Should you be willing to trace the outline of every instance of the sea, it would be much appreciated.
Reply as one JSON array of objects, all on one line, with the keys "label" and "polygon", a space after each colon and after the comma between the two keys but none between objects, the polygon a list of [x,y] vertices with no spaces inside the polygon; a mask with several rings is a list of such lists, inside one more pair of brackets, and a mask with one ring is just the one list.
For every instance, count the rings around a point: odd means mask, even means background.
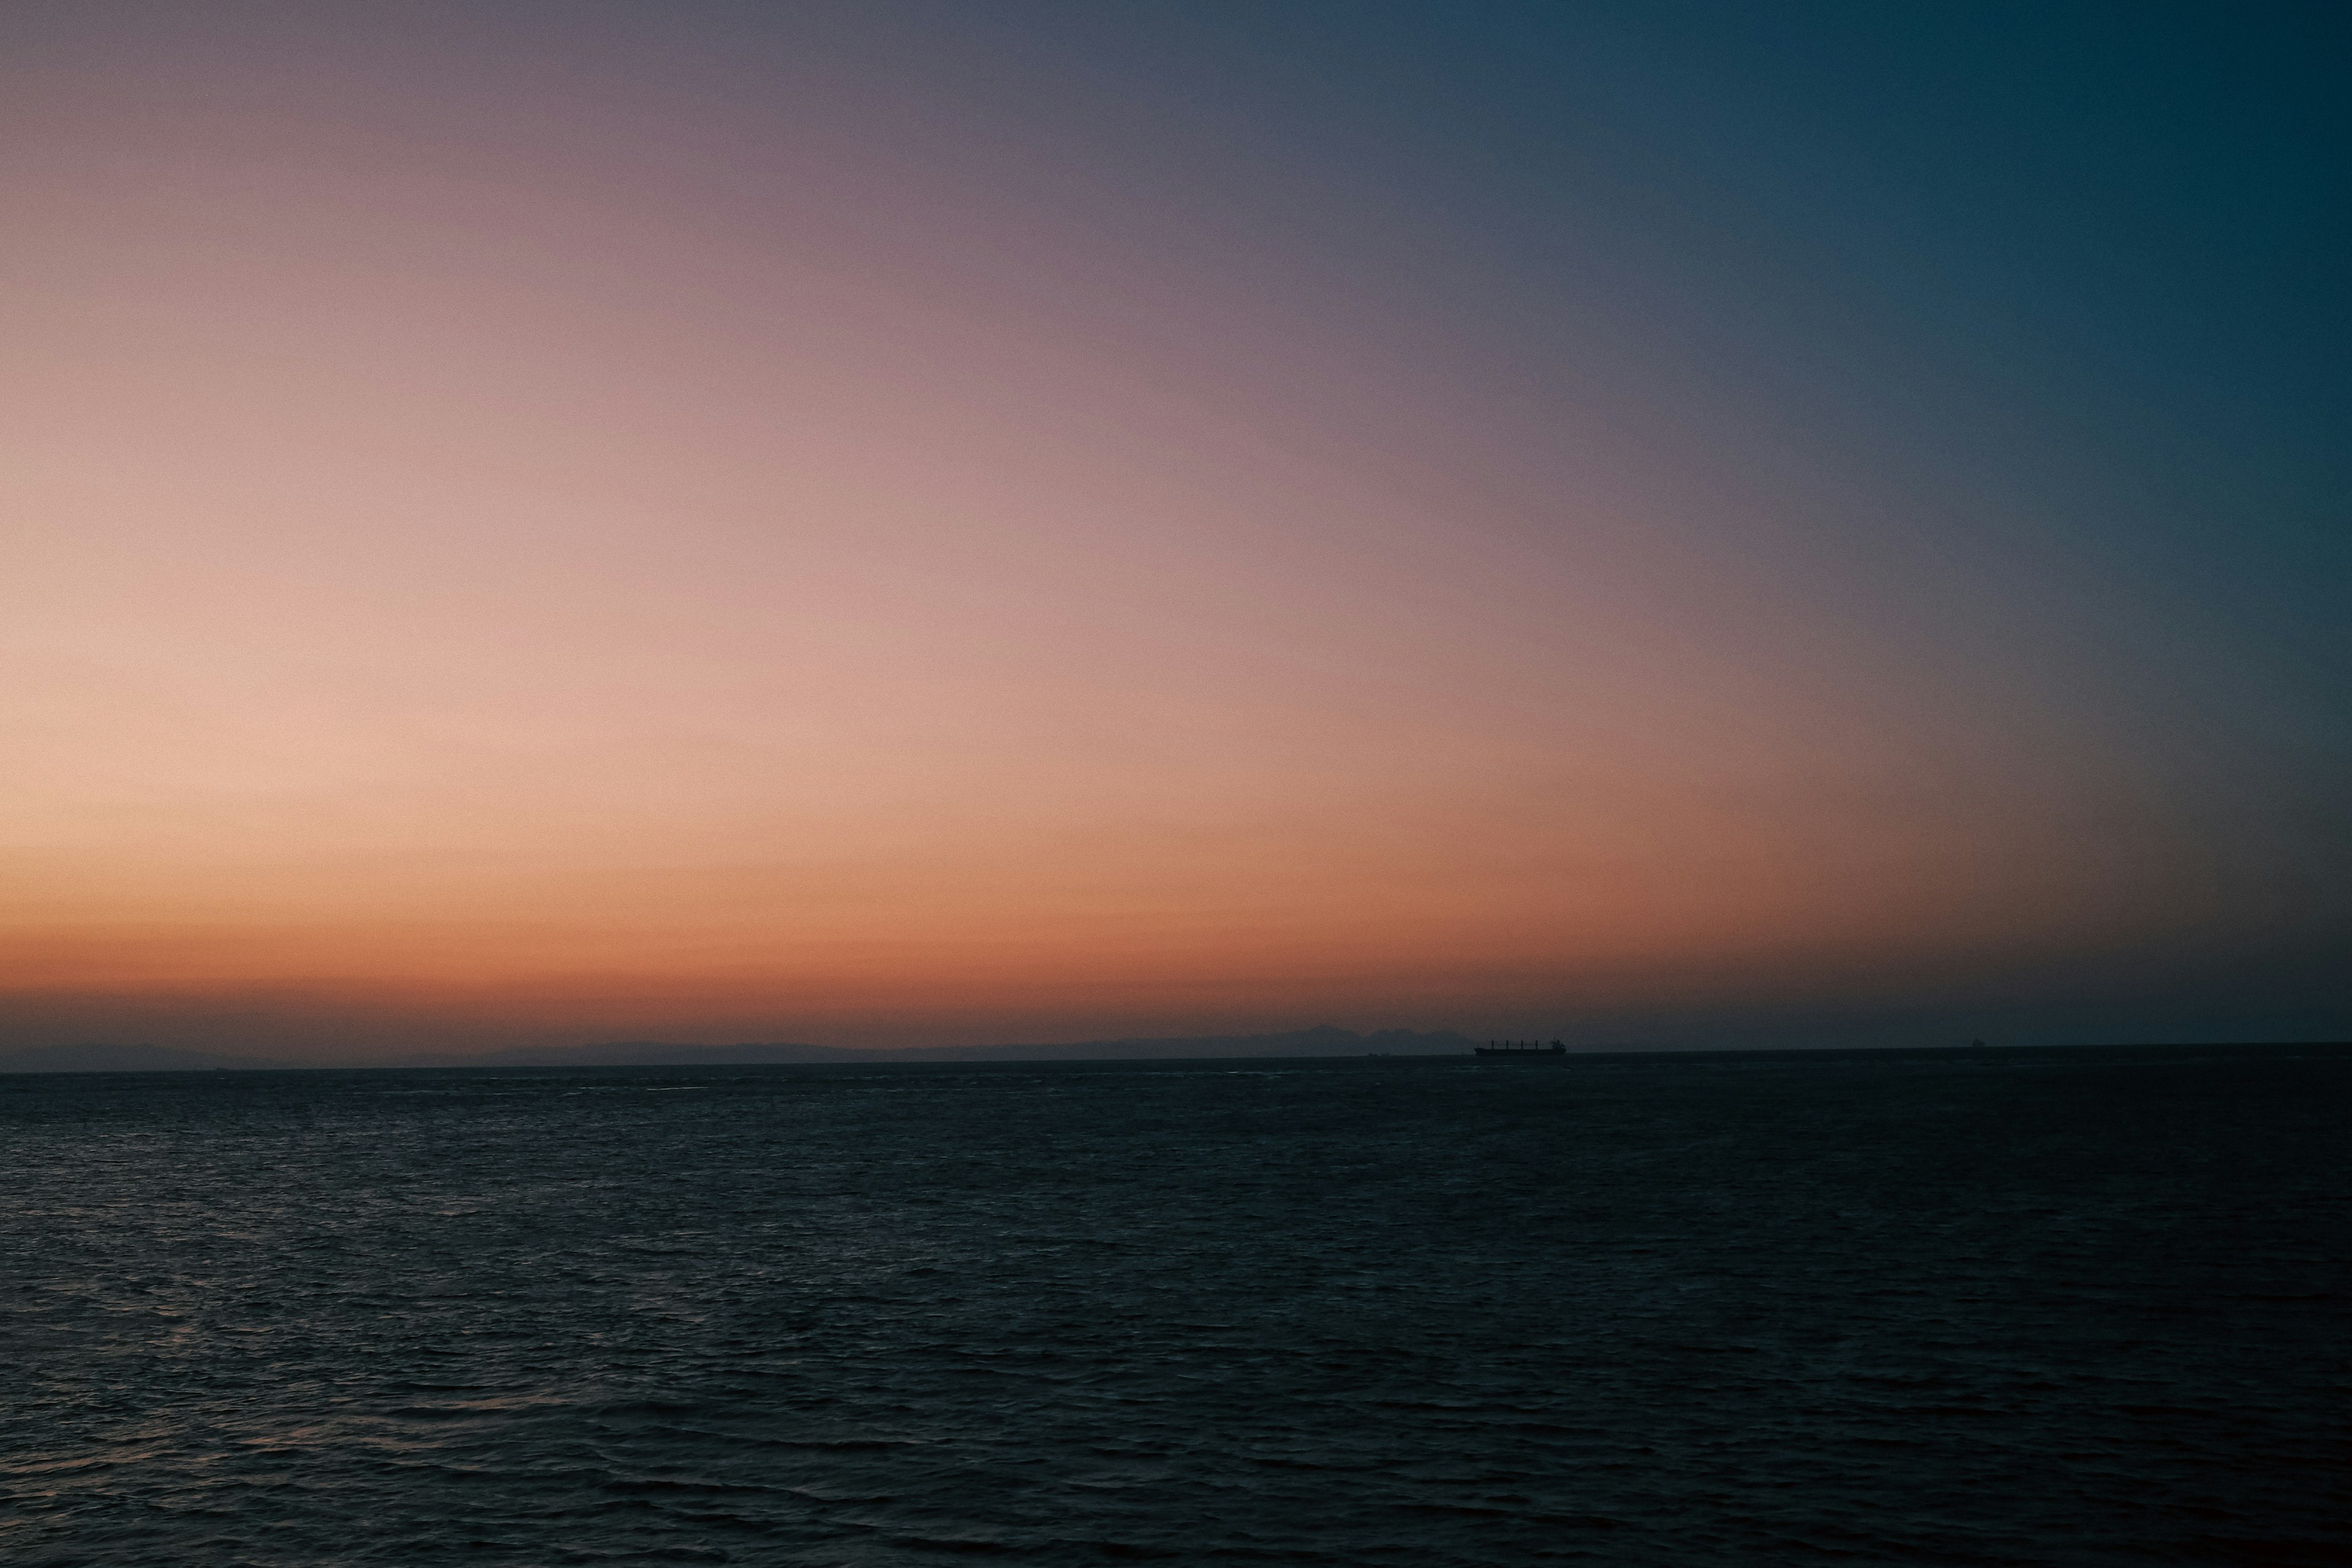
[{"label": "sea", "polygon": [[1559,1060],[1377,1059],[37,1075],[0,1078],[0,1563],[33,1565],[1113,1563],[1360,1564],[2346,1564],[2352,1552],[2352,1052],[2306,1047],[1584,1056]]}]

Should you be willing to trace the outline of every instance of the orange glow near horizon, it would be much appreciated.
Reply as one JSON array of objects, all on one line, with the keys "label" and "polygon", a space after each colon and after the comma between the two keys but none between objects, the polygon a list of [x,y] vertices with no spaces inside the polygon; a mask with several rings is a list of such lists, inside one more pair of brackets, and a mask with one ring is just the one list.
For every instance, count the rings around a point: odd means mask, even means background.
[{"label": "orange glow near horizon", "polygon": [[1762,414],[1604,345],[1538,397],[1445,328],[1213,222],[1156,209],[1108,177],[823,83],[762,106],[614,74],[513,80],[381,39],[368,59],[75,56],[22,67],[0,189],[13,228],[0,365],[5,767],[0,770],[0,1045],[104,1034],[298,1051],[625,1036],[899,1044],[1345,1025],[1528,1032],[1582,1015],[1931,989],[1982,966],[2179,930],[2224,905],[2170,805],[2135,789],[2136,744],[2016,647],[1947,652],[1924,576],[1948,565],[1851,522],[1905,504],[1781,452]]}]

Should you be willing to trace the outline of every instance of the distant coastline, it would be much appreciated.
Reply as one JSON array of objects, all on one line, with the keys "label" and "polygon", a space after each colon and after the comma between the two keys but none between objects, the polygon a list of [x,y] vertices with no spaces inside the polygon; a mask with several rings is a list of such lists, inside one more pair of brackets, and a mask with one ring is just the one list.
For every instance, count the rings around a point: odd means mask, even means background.
[{"label": "distant coastline", "polygon": [[1383,1030],[1366,1033],[1325,1026],[1275,1034],[1104,1039],[1079,1042],[874,1048],[848,1047],[783,1042],[713,1045],[626,1041],[466,1053],[372,1055],[336,1062],[247,1057],[137,1044],[92,1043],[41,1047],[0,1054],[0,1073],[100,1071],[289,1070],[335,1068],[386,1068],[684,1067],[976,1061],[1056,1061],[1259,1058],[1467,1055],[1474,1042],[1450,1031]]},{"label": "distant coastline", "polygon": [[[869,1048],[786,1043],[703,1045],[653,1041],[623,1041],[484,1052],[368,1056],[336,1062],[259,1058],[134,1044],[83,1043],[0,1052],[0,1075],[89,1072],[539,1069],[816,1065],[1382,1058],[1477,1060],[1471,1038],[1448,1031],[1389,1030],[1362,1033],[1328,1026],[1286,1033],[1205,1037],[1134,1037],[1076,1042]],[[2116,1041],[2021,1044],[1990,1047],[1969,1042],[1791,1045],[1784,1041],[1747,1045],[1609,1042],[1572,1048],[1570,1058],[1921,1054],[2033,1056],[2091,1050],[2352,1050],[2352,1041]]]}]

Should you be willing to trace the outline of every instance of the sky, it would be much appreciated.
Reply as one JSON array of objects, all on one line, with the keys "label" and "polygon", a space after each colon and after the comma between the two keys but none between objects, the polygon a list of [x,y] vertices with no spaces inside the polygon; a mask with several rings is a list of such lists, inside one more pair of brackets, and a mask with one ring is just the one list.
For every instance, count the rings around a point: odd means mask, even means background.
[{"label": "sky", "polygon": [[624,1037],[901,1046],[1349,1026],[1629,1046],[2346,1038],[2352,1024],[2352,544],[2343,14],[2319,6],[1181,4],[15,3],[0,32],[0,1047],[122,1039],[320,1059]]}]

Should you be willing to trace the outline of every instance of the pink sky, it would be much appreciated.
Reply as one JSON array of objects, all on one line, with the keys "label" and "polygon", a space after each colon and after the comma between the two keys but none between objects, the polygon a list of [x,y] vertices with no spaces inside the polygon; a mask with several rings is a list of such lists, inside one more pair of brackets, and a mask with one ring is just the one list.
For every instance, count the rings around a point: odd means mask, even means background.
[{"label": "pink sky", "polygon": [[1199,221],[948,102],[881,101],[845,66],[769,103],[625,72],[604,56],[483,63],[450,43],[294,37],[278,55],[167,48],[66,30],[12,70],[0,202],[11,217],[0,358],[0,691],[11,754],[0,779],[0,1033],[20,1042],[97,1035],[325,1054],[404,1038],[461,1045],[623,1035],[898,1044],[1350,1024],[1528,1033],[1654,1008],[1944,994],[1967,978],[2242,920],[2168,802],[2134,785],[2149,741],[2036,660],[2037,638],[1952,655],[1904,606],[2000,589],[2018,563],[1866,524],[1915,506],[1863,464],[1829,466],[1780,442],[1776,411],[1595,339],[1540,395],[1444,322],[1253,236],[1203,195]]}]

